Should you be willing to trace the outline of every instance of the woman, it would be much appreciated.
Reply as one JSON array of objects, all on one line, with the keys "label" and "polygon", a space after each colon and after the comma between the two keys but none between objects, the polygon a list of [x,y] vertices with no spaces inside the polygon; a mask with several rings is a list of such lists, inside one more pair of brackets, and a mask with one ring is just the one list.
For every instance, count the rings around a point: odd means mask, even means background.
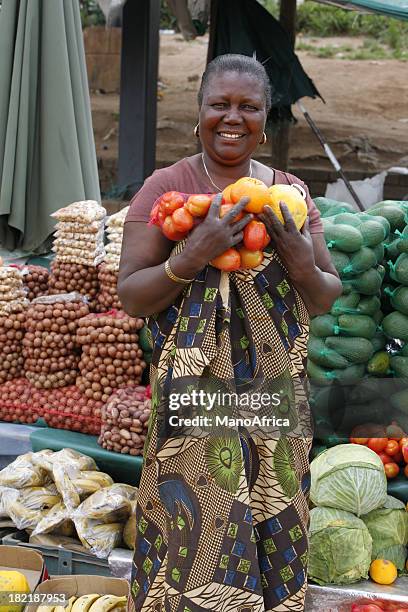
[{"label": "woman", "polygon": [[156,199],[165,192],[204,193],[219,192],[242,176],[254,176],[269,185],[277,183],[302,183],[295,177],[269,168],[250,158],[259,143],[265,142],[264,128],[270,105],[270,84],[263,66],[252,58],[233,54],[215,58],[204,73],[199,94],[199,122],[195,132],[201,141],[203,153],[181,160],[172,166],[155,172],[134,198],[126,221],[118,289],[125,310],[132,315],[148,316],[154,346],[151,373],[153,406],[137,508],[137,533],[132,581],[133,600],[137,611],[232,611],[303,610],[306,585],[308,461],[311,436],[306,416],[307,401],[302,385],[281,410],[295,416],[297,435],[270,435],[261,428],[250,432],[247,427],[218,428],[200,436],[164,435],[157,414],[166,419],[171,410],[168,389],[176,383],[199,385],[205,381],[222,381],[240,391],[280,386],[289,380],[292,389],[305,379],[306,346],[308,334],[308,315],[325,312],[341,292],[341,285],[325,246],[319,214],[308,194],[309,217],[299,233],[285,204],[280,205],[286,224],[282,226],[267,206],[262,217],[275,246],[256,270],[225,274],[208,264],[215,257],[242,240],[244,228],[252,215],[234,221],[247,202],[245,198],[221,220],[219,216],[220,196],[216,197],[205,220],[176,248],[157,228],[145,225]]}]

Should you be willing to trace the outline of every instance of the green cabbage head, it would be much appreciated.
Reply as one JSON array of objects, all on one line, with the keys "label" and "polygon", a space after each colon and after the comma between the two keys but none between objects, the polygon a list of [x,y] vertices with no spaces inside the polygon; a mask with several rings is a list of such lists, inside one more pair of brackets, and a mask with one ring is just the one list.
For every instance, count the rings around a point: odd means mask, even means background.
[{"label": "green cabbage head", "polygon": [[350,584],[367,577],[371,561],[372,545],[372,539],[368,530],[363,521],[352,514],[348,512],[331,508],[318,507],[312,509],[310,513],[309,542],[309,561],[308,574],[310,579],[319,584]]},{"label": "green cabbage head", "polygon": [[372,510],[384,506],[387,495],[387,482],[382,461],[376,453],[363,445],[351,444],[341,444],[328,449],[317,456],[311,463],[311,486],[310,497],[313,505],[330,507],[351,512],[359,516],[367,514]]},{"label": "green cabbage head", "polygon": [[383,508],[376,509],[365,515],[362,518],[368,529],[373,540],[372,559],[386,559],[394,563],[399,571],[404,570],[407,555],[408,533],[408,513],[405,509],[404,503],[397,499],[387,495],[387,500]]}]

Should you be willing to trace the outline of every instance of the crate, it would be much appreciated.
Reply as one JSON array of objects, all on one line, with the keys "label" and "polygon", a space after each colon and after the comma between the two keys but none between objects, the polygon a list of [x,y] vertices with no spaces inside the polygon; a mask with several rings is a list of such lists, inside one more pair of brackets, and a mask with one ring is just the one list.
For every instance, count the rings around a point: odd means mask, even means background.
[{"label": "crate", "polygon": [[15,527],[1,527],[0,530],[0,544],[2,544],[5,537],[15,533],[16,529]]},{"label": "crate", "polygon": [[14,531],[13,533],[4,537],[2,543],[7,545],[16,546],[21,546],[33,549],[42,554],[49,574],[52,576],[65,575],[89,575],[112,576],[109,567],[107,559],[100,559],[93,555],[84,553],[75,552],[61,547],[47,547],[28,542],[28,534],[24,531]]}]

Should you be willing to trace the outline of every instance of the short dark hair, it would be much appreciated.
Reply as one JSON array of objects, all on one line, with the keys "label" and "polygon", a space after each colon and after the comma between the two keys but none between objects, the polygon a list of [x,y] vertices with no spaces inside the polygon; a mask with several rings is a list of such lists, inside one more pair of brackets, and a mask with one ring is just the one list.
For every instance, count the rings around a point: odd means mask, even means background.
[{"label": "short dark hair", "polygon": [[271,84],[268,75],[263,65],[253,57],[240,54],[224,54],[217,57],[208,64],[202,78],[200,88],[198,94],[198,103],[200,108],[202,105],[204,92],[207,87],[212,76],[221,74],[227,72],[236,72],[240,74],[247,74],[252,76],[258,80],[264,89],[266,112],[269,113],[271,106],[271,95],[272,97]]}]

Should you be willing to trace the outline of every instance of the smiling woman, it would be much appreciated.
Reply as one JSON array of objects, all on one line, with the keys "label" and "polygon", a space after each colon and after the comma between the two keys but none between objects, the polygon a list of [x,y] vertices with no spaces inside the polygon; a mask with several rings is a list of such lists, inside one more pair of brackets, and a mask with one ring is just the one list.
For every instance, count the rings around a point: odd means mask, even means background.
[{"label": "smiling woman", "polygon": [[[201,141],[203,152],[154,173],[133,199],[125,226],[118,292],[128,314],[148,316],[153,345],[151,372],[153,416],[150,422],[136,516],[138,528],[131,587],[137,612],[160,610],[239,610],[247,612],[303,610],[306,585],[309,471],[308,458],[311,436],[304,386],[309,313],[325,312],[341,292],[341,284],[326,249],[319,214],[304,185],[298,178],[266,166],[250,158],[258,145],[264,142],[264,128],[270,104],[270,85],[263,66],[251,57],[231,55],[218,57],[207,66],[199,93],[199,122],[194,132]],[[255,269],[225,273],[208,264],[241,241],[253,214],[241,214],[249,199],[244,197],[226,212],[221,208],[221,194],[214,198],[207,215],[176,248],[156,226],[148,226],[150,211],[161,194],[175,190],[187,194],[217,193],[244,176],[246,186],[261,181],[266,185],[298,183],[305,191],[309,217],[299,231],[285,204],[281,202],[282,224],[267,205],[263,209],[263,220],[272,239],[272,248]],[[194,437],[169,432],[169,393],[175,388],[183,392],[203,388],[211,395],[223,389],[236,394],[280,391],[280,404],[263,416],[291,422],[289,428],[272,432],[270,427],[220,426]],[[236,407],[218,402],[215,415],[243,416]],[[211,407],[205,402],[193,413],[211,416]]]}]

